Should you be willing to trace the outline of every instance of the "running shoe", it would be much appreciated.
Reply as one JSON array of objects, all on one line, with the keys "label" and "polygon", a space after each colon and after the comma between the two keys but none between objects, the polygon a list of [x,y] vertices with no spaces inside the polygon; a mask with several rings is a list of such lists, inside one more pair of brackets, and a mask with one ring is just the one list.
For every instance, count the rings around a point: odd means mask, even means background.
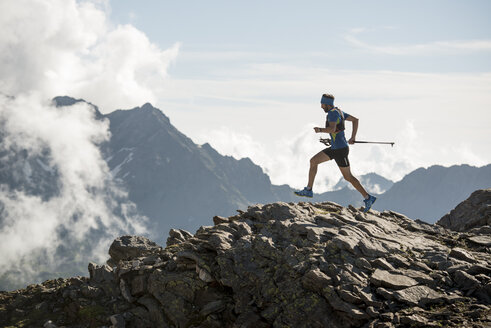
[{"label": "running shoe", "polygon": [[312,190],[305,187],[304,189],[300,191],[296,191],[294,192],[297,196],[306,197],[312,198],[313,196],[313,192]]},{"label": "running shoe", "polygon": [[364,200],[365,206],[364,213],[368,212],[368,211],[372,206],[374,202],[375,202],[377,198],[371,195],[369,195],[369,198]]}]

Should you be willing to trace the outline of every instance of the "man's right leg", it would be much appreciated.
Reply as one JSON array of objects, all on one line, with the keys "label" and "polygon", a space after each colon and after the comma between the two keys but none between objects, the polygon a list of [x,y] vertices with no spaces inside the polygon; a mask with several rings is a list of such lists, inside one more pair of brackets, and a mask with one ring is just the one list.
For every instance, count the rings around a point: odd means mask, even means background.
[{"label": "man's right leg", "polygon": [[313,156],[310,161],[310,166],[308,178],[308,183],[307,188],[312,189],[317,171],[317,168],[319,164],[330,160],[331,159],[324,151],[320,151],[320,152]]},{"label": "man's right leg", "polygon": [[355,189],[362,194],[363,198],[366,199],[369,195],[356,177],[353,176],[350,169],[350,165],[346,167],[339,167],[340,170],[343,176],[346,181],[350,182]]}]

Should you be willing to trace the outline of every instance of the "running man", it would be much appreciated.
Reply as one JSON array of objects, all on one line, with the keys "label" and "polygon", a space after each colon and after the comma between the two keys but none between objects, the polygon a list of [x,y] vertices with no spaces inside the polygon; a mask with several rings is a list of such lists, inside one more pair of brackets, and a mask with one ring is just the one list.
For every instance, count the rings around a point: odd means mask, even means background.
[{"label": "running man", "polygon": [[[369,195],[360,183],[358,179],[352,175],[348,158],[349,148],[349,144],[355,143],[359,120],[355,117],[347,113],[343,112],[338,108],[334,106],[334,96],[330,94],[323,94],[321,100],[321,107],[327,113],[326,128],[314,127],[315,133],[329,133],[331,138],[331,146],[321,151],[311,158],[307,187],[300,191],[295,191],[295,195],[306,197],[313,197],[313,192],[312,190],[317,170],[318,165],[334,158],[345,180],[351,183],[356,190],[361,193],[364,198],[365,207],[364,212],[366,213],[372,206],[376,199],[376,197]],[[350,139],[346,142],[345,133],[345,121],[352,121],[352,134]]]}]

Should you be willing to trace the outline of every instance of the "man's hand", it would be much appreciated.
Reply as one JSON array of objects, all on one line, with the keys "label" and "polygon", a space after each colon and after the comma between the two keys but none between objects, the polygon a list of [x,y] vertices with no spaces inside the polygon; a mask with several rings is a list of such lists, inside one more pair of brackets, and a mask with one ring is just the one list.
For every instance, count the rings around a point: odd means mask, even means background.
[{"label": "man's hand", "polygon": [[354,144],[356,140],[355,137],[353,137],[349,139],[348,143],[350,144]]},{"label": "man's hand", "polygon": [[318,127],[314,127],[315,134],[316,133],[320,133],[322,128]]}]

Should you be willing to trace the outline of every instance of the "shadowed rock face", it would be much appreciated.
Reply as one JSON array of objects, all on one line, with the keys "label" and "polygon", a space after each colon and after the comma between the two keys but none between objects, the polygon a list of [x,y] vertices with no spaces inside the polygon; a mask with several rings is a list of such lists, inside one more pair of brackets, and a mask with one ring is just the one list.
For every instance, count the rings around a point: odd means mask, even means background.
[{"label": "shadowed rock face", "polygon": [[98,326],[129,327],[437,327],[488,327],[491,323],[491,256],[488,247],[471,241],[475,234],[452,232],[441,227],[411,220],[395,212],[371,212],[364,214],[352,207],[346,208],[333,203],[276,203],[254,206],[236,216],[214,218],[214,226],[202,227],[194,235],[182,230],[171,230],[164,249],[144,237],[122,236],[111,245],[109,265],[89,265],[90,277],[53,280],[10,293],[0,293],[0,325],[13,325],[23,321],[27,325],[41,326],[50,320],[46,327],[62,326],[73,327]]},{"label": "shadowed rock face", "polygon": [[[481,190],[477,190],[471,194],[469,198],[462,202],[454,209],[443,217],[436,223],[448,229],[461,232],[473,229],[481,229],[481,227],[490,226],[491,224],[491,189],[483,189]],[[490,235],[491,231],[486,229],[486,234]]]}]

